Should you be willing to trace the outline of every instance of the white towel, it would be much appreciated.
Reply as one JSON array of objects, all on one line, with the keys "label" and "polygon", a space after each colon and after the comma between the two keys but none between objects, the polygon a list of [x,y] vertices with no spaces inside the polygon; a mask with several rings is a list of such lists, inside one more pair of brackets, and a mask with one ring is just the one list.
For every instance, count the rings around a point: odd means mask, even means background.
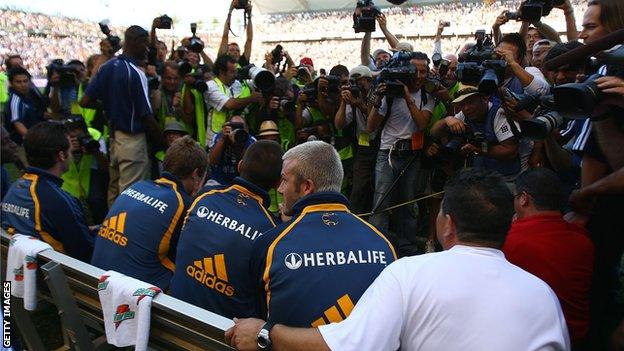
[{"label": "white towel", "polygon": [[29,311],[35,311],[37,304],[37,285],[36,287],[37,279],[36,274],[38,266],[36,258],[39,252],[53,248],[50,245],[31,236],[16,234],[10,240],[7,262],[7,270],[6,274],[7,280],[11,281],[11,294],[16,297],[23,298],[24,308]]},{"label": "white towel", "polygon": [[149,284],[113,271],[108,271],[100,277],[98,287],[99,298],[101,303],[105,325],[107,343],[120,347],[135,345],[135,351],[146,351],[149,338],[151,306],[152,298],[162,290]]}]

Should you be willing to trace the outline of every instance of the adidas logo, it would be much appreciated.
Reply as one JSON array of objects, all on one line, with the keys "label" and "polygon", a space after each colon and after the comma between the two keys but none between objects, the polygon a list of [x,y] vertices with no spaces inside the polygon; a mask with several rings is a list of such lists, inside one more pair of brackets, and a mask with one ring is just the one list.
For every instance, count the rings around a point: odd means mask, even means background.
[{"label": "adidas logo", "polygon": [[337,304],[331,307],[324,311],[324,315],[311,323],[311,326],[315,328],[322,325],[329,324],[335,322],[339,322],[347,318],[353,309],[354,305],[348,294],[346,294],[337,300]]},{"label": "adidas logo", "polygon": [[115,243],[121,246],[126,246],[128,239],[124,236],[125,224],[127,212],[122,212],[105,220],[102,224],[102,228],[98,231],[98,235]]},{"label": "adidas logo", "polygon": [[215,258],[209,257],[203,258],[203,260],[195,260],[192,265],[187,266],[186,272],[190,276],[207,287],[215,290],[229,297],[233,296],[234,292],[234,287],[228,284],[228,277],[225,264],[224,254],[218,254],[213,256]]}]

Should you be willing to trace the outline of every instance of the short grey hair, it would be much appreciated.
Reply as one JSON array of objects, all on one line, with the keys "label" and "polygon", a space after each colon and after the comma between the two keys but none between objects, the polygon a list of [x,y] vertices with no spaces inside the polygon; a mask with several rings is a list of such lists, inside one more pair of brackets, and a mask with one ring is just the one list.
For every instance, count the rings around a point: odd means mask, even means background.
[{"label": "short grey hair", "polygon": [[290,160],[296,160],[297,164],[295,168],[295,171],[300,180],[310,179],[314,183],[316,192],[329,191],[340,192],[343,179],[343,167],[339,155],[332,145],[322,141],[308,141],[289,150],[282,157],[283,161]]}]

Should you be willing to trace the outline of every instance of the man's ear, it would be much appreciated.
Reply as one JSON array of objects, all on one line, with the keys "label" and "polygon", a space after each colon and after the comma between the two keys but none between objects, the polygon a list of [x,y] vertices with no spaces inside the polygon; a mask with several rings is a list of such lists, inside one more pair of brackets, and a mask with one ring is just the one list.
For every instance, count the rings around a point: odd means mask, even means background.
[{"label": "man's ear", "polygon": [[446,251],[456,245],[458,241],[457,234],[457,228],[455,223],[452,217],[448,214],[444,215],[445,221],[443,231],[439,236],[441,240],[441,244]]},{"label": "man's ear", "polygon": [[306,179],[301,182],[300,189],[303,196],[308,195],[315,192],[315,185],[313,181],[309,179]]}]

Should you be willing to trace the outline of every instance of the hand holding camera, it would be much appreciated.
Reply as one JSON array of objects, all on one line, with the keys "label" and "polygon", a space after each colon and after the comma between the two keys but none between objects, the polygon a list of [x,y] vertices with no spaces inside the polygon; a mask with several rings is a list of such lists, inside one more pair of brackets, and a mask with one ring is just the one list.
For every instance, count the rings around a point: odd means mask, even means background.
[{"label": "hand holding camera", "polygon": [[451,116],[449,116],[445,118],[445,122],[447,126],[451,133],[456,134],[464,134],[466,129],[466,126],[464,122],[458,119]]},{"label": "hand holding camera", "polygon": [[272,96],[267,107],[271,110],[275,110],[279,108],[280,106],[280,98],[276,96]]},{"label": "hand holding camera", "polygon": [[343,88],[343,89],[341,92],[341,97],[344,102],[348,104],[356,104],[358,100],[354,98],[349,89],[347,88]]},{"label": "hand holding camera", "polygon": [[504,10],[496,19],[494,23],[493,28],[498,28],[503,25],[507,23],[510,19],[508,16],[509,11],[508,10]]},{"label": "hand holding camera", "polygon": [[387,27],[387,21],[386,17],[383,13],[379,13],[376,17],[378,23],[380,28],[382,29],[386,29]]}]

